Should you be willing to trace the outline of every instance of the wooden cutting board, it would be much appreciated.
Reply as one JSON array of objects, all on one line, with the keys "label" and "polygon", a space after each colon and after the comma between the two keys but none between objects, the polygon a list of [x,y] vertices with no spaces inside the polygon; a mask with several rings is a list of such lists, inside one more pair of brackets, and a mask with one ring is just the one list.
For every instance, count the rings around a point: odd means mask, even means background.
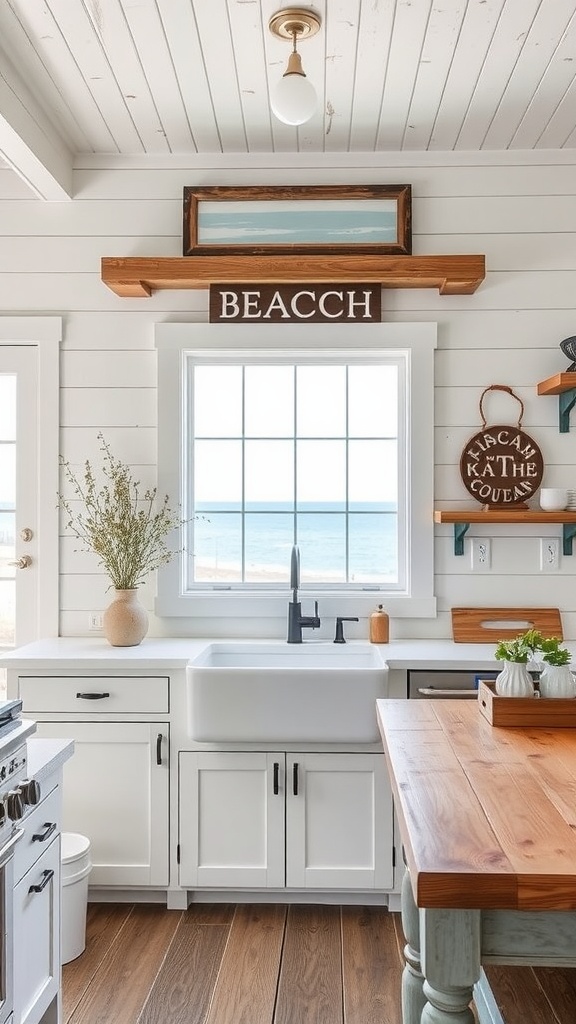
[{"label": "wooden cutting board", "polygon": [[512,639],[530,629],[537,629],[546,637],[556,637],[562,641],[563,637],[560,609],[554,608],[486,608],[464,607],[451,609],[453,638],[456,643],[486,643],[497,644],[500,639]]}]

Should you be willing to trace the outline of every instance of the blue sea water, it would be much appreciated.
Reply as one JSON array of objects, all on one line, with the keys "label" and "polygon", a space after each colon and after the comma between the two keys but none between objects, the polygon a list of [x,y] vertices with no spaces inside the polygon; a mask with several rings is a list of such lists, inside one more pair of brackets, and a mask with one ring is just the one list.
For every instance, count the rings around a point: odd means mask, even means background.
[{"label": "blue sea water", "polygon": [[245,579],[255,582],[269,578],[288,580],[292,544],[297,543],[300,549],[302,582],[360,582],[395,581],[398,574],[397,512],[395,504],[356,504],[347,511],[335,504],[299,508],[297,514],[279,505],[265,511],[253,504],[244,512],[244,534],[242,530],[242,517],[237,507],[197,508],[199,518],[193,523],[195,579],[238,580],[243,563]]},{"label": "blue sea water", "polygon": [[262,210],[250,208],[250,204],[242,204],[245,208],[243,213],[234,213],[233,217],[218,203],[201,203],[198,219],[198,241],[202,244],[275,244],[280,242],[294,244],[349,242],[368,242],[372,243],[395,242],[397,229],[395,209],[382,209],[376,204],[370,204],[370,209],[361,209],[362,204],[357,204],[350,209],[342,202],[338,210],[317,208],[314,203],[304,201],[298,204],[291,202],[284,204],[285,208],[266,208]]}]

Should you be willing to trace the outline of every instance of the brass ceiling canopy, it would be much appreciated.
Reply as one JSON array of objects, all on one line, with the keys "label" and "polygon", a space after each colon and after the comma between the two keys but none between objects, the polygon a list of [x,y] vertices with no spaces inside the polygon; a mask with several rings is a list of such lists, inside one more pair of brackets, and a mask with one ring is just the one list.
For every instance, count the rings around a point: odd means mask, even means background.
[{"label": "brass ceiling canopy", "polygon": [[269,31],[280,39],[306,39],[316,34],[321,26],[320,16],[310,9],[295,7],[289,7],[276,12],[269,20]]}]

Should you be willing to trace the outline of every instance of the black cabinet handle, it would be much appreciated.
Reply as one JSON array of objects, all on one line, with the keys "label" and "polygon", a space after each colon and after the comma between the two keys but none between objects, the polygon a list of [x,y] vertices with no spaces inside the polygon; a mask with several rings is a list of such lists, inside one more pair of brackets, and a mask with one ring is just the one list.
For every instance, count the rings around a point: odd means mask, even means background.
[{"label": "black cabinet handle", "polygon": [[54,870],[45,870],[43,873],[43,879],[41,883],[37,885],[30,886],[29,890],[29,894],[34,893],[38,893],[42,892],[54,876]]},{"label": "black cabinet handle", "polygon": [[79,692],[75,695],[77,699],[94,700],[98,700],[107,698],[111,697],[109,692]]},{"label": "black cabinet handle", "polygon": [[293,765],[293,795],[296,796],[298,795],[298,772],[299,766],[296,761]]},{"label": "black cabinet handle", "polygon": [[275,762],[273,766],[273,791],[274,795],[279,795],[279,763]]},{"label": "black cabinet handle", "polygon": [[157,765],[162,765],[162,741],[163,737],[161,733],[157,735],[156,748],[156,761]]},{"label": "black cabinet handle", "polygon": [[36,841],[43,842],[47,840],[57,828],[57,823],[46,822],[43,827],[44,831],[40,833],[36,833],[32,835],[32,841]]}]

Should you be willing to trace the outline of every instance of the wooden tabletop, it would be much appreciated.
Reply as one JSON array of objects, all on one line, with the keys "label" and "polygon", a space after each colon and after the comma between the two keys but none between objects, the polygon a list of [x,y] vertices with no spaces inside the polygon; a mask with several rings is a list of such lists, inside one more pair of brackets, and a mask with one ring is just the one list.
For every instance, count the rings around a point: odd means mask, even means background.
[{"label": "wooden tabletop", "polygon": [[480,714],[475,700],[378,700],[377,713],[416,904],[421,907],[500,909],[576,910],[576,729],[494,727]]}]

